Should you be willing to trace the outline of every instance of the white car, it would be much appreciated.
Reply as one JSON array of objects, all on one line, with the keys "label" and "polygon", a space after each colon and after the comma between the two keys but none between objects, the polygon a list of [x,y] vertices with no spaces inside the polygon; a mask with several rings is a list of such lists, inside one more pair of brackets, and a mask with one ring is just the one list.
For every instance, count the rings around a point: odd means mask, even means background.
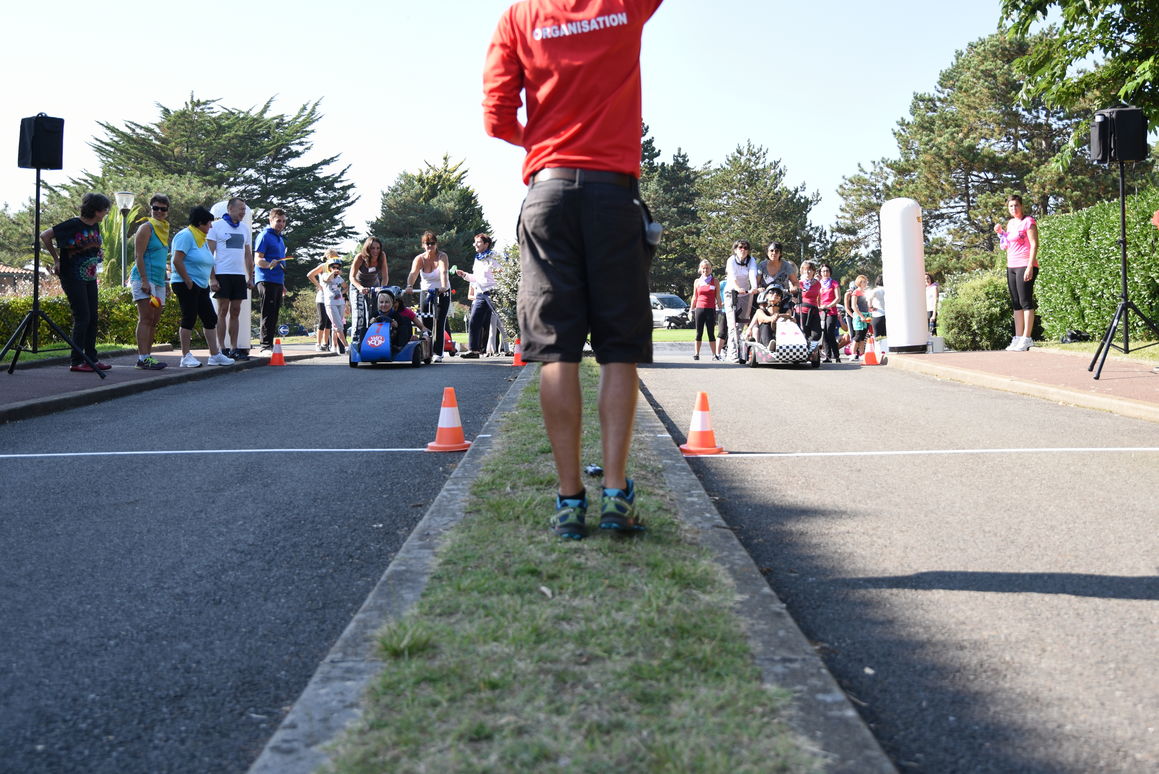
[{"label": "white car", "polygon": [[681,328],[690,326],[690,317],[688,304],[678,296],[668,293],[650,293],[652,311],[653,327]]}]

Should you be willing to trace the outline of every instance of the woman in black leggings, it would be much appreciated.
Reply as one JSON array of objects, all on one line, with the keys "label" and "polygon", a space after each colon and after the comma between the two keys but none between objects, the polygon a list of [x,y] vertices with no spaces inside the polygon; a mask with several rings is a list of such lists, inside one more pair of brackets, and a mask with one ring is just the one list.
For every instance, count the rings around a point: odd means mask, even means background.
[{"label": "woman in black leggings", "polygon": [[700,276],[695,280],[693,290],[693,318],[696,330],[693,360],[699,360],[703,334],[706,328],[713,359],[719,360],[717,340],[715,336],[716,314],[720,301],[717,284],[713,276],[710,261],[702,260],[699,265]]}]

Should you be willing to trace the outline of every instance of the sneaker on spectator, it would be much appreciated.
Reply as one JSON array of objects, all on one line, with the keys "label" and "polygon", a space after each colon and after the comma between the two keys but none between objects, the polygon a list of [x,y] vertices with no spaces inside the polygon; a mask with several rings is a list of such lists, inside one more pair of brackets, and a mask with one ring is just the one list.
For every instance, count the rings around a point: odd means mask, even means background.
[{"label": "sneaker on spectator", "polygon": [[183,368],[195,368],[203,366],[202,362],[192,355],[192,353],[188,353],[182,357],[179,366]]},{"label": "sneaker on spectator", "polygon": [[227,356],[223,353],[217,353],[219,354],[211,355],[208,359],[209,365],[222,366],[234,365],[235,361],[234,359]]},{"label": "sneaker on spectator", "polygon": [[98,369],[103,371],[106,370],[110,370],[112,367],[112,365],[101,361],[97,361],[96,365]]},{"label": "sneaker on spectator", "polygon": [[138,360],[135,366],[136,370],[160,370],[167,367],[167,363],[162,362],[151,356],[147,356]]},{"label": "sneaker on spectator", "polygon": [[233,350],[230,357],[236,361],[241,362],[249,361],[251,358],[247,350]]},{"label": "sneaker on spectator", "polygon": [[1005,349],[1007,351],[1019,351],[1019,346],[1020,346],[1022,337],[1014,336],[1009,344]]},{"label": "sneaker on spectator", "polygon": [[441,354],[435,354],[433,357],[433,362],[443,362],[444,358],[445,357]]},{"label": "sneaker on spectator", "polygon": [[71,365],[69,370],[73,372],[92,372],[95,370],[87,363],[83,362],[79,364]]}]

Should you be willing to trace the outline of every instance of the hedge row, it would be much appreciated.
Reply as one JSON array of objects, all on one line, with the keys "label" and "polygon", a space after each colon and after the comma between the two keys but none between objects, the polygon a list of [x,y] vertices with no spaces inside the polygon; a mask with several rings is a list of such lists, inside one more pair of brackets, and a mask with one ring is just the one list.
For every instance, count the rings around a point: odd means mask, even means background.
[{"label": "hedge row", "polygon": [[[98,340],[125,345],[134,345],[137,313],[129,287],[105,287],[98,288]],[[0,296],[0,334],[5,342],[31,308],[32,296]],[[72,315],[65,295],[41,296],[40,306],[49,318],[67,334],[71,335]],[[177,332],[180,315],[178,305],[172,299],[164,306],[157,330],[156,342],[177,344]],[[64,344],[42,321],[39,328],[40,342],[48,344]]]},{"label": "hedge row", "polygon": [[[102,286],[98,288],[98,340],[129,346],[136,345],[137,310],[128,287]],[[304,289],[285,302],[278,320],[283,323],[298,323],[313,330],[316,320],[315,294],[313,289]],[[5,342],[31,308],[32,296],[0,295],[0,347]],[[171,295],[163,309],[156,333],[156,342],[177,345],[180,311],[175,299]],[[71,335],[72,316],[65,295],[41,296],[41,310],[67,334]],[[452,333],[465,331],[464,317],[467,308],[454,303],[447,327]],[[47,325],[41,322],[39,334],[41,343],[47,345],[64,344]],[[252,325],[256,327],[261,298],[255,293],[251,301]]]},{"label": "hedge row", "polygon": [[[1036,292],[1045,333],[1048,338],[1057,339],[1069,329],[1082,330],[1099,339],[1110,323],[1121,296],[1120,205],[1116,199],[1075,213],[1049,216],[1041,220],[1039,258],[1042,268]],[[1127,280],[1130,299],[1149,317],[1159,320],[1159,230],[1150,222],[1154,212],[1159,209],[1159,189],[1151,189],[1126,198]],[[1132,338],[1154,339],[1154,332],[1145,329],[1136,315],[1130,315],[1130,331]]]}]

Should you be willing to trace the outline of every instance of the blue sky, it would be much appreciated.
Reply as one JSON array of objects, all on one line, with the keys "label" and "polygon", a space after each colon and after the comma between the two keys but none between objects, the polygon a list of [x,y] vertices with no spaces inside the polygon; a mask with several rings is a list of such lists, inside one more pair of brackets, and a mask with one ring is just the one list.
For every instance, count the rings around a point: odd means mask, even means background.
[{"label": "blue sky", "polygon": [[[0,148],[10,148],[10,163],[0,171],[0,202],[16,206],[31,196],[35,173],[15,167],[20,118],[42,112],[65,118],[65,171],[44,173],[46,182],[62,181],[98,164],[86,144],[98,130],[96,120],[151,122],[159,117],[155,103],[178,108],[192,93],[238,109],[256,106],[276,94],[275,109],[289,114],[304,102],[323,99],[314,145],[320,154],[340,153],[361,198],[346,219],[361,232],[378,211],[381,193],[400,173],[449,156],[464,160],[500,243],[510,242],[524,189],[518,176],[522,150],[485,136],[481,126],[481,65],[494,25],[509,0],[351,1],[210,5],[97,4],[58,0],[46,7],[25,2],[2,11],[7,40],[0,57],[8,77],[0,107]],[[763,146],[786,166],[789,180],[823,196],[811,217],[815,225],[831,226],[839,205],[835,187],[859,165],[896,153],[891,129],[907,113],[913,93],[930,90],[957,50],[997,29],[999,0],[924,5],[898,1],[817,0],[808,3],[744,0],[666,0],[646,29],[643,56],[645,120],[665,158],[681,146],[695,165],[719,161],[746,139]]]}]

